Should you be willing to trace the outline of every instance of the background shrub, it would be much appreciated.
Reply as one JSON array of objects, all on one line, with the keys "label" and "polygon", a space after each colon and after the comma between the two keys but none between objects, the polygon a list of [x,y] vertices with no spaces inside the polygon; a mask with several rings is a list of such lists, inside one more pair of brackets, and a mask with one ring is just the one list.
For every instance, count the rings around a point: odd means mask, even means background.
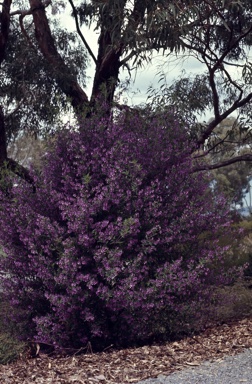
[{"label": "background shrub", "polygon": [[208,181],[201,173],[192,173],[191,145],[187,137],[186,129],[180,126],[168,115],[148,121],[134,115],[125,121],[119,117],[117,121],[101,120],[85,120],[80,131],[66,130],[58,135],[52,150],[47,154],[44,165],[39,173],[34,172],[36,191],[29,185],[19,180],[10,188],[0,193],[0,238],[6,257],[1,258],[1,268],[9,274],[10,278],[3,281],[5,295],[12,305],[14,321],[24,324],[24,337],[61,347],[81,347],[91,340],[93,348],[99,349],[110,343],[125,345],[146,340],[161,334],[168,335],[176,318],[186,318],[186,313],[196,314],[203,305],[211,301],[211,294],[216,284],[225,283],[235,276],[234,270],[228,272],[223,266],[223,258],[227,247],[218,244],[219,233],[229,231],[228,209],[223,198],[211,195]]},{"label": "background shrub", "polygon": [[9,309],[9,305],[3,300],[1,293],[0,296],[0,364],[7,364],[12,362],[17,359],[23,354],[27,351],[27,345],[23,342],[18,339],[17,330],[12,328],[12,323],[5,320],[8,318]]}]

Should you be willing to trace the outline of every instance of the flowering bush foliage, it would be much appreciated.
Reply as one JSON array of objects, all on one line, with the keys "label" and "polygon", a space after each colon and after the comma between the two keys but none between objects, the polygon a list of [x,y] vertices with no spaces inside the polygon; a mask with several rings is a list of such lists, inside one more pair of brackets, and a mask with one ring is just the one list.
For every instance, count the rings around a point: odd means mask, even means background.
[{"label": "flowering bush foliage", "polygon": [[[225,203],[222,198],[213,198],[209,195],[208,184],[202,175],[192,173],[191,148],[184,129],[168,117],[147,122],[133,115],[130,120],[119,119],[115,122],[91,119],[84,121],[80,132],[67,130],[59,134],[52,151],[48,153],[42,172],[33,175],[36,181],[36,192],[25,182],[18,181],[8,193],[3,189],[0,195],[0,237],[5,256],[1,258],[1,269],[7,272],[11,278],[3,281],[5,291],[16,311],[16,321],[26,321],[27,336],[42,342],[65,347],[79,347],[90,341],[98,347],[110,342],[129,343],[134,340],[143,340],[151,336],[159,319],[179,314],[188,303],[200,303],[209,298],[211,287],[227,277],[227,271],[220,275],[222,258],[225,250],[218,245],[218,232],[229,227]],[[214,266],[218,264],[218,274]]]}]

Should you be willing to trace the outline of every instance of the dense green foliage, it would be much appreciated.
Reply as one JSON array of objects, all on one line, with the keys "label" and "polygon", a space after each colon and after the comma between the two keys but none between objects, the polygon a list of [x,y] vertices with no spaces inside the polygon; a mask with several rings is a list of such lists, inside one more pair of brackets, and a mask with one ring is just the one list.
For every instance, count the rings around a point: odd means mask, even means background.
[{"label": "dense green foliage", "polygon": [[[5,59],[0,68],[1,83],[0,92],[0,104],[4,105],[5,115],[5,125],[7,137],[7,142],[23,133],[27,134],[32,133],[36,136],[42,136],[53,132],[62,122],[62,115],[67,113],[70,109],[69,101],[58,86],[47,62],[41,53],[37,51],[35,38],[32,35],[32,31],[28,23],[24,25],[29,35],[29,41],[19,30],[19,23],[13,22],[11,25]],[[53,30],[55,41],[57,48],[69,67],[72,74],[77,75],[80,79],[80,83],[85,87],[85,74],[87,63],[87,57],[76,37],[75,33],[69,33],[57,24]],[[61,81],[65,83],[67,74],[61,70]]]}]

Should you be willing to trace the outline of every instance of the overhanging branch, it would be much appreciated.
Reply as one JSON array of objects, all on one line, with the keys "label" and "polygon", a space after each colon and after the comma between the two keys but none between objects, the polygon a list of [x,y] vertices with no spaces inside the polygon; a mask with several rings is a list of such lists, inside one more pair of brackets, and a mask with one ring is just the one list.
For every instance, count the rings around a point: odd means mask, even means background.
[{"label": "overhanging branch", "polygon": [[25,15],[21,14],[19,17],[19,21],[21,30],[30,47],[34,50],[36,50],[27,32],[26,31],[26,30],[23,23],[23,18],[24,20]]},{"label": "overhanging branch", "polygon": [[[34,180],[27,169],[13,159],[7,158],[5,164],[6,162],[7,169],[11,170],[12,172],[27,182],[33,185],[34,185]],[[35,186],[34,187],[35,189]]]},{"label": "overhanging branch", "polygon": [[4,166],[5,167],[29,183],[34,185],[34,181],[30,174],[28,170],[20,164],[18,163],[14,160],[7,157],[7,149],[6,134],[4,116],[3,110],[1,106],[0,107],[0,168]]},{"label": "overhanging branch", "polygon": [[50,65],[51,67],[52,75],[55,79],[59,87],[66,96],[70,98],[72,106],[77,113],[82,112],[85,106],[89,105],[89,101],[87,95],[80,86],[75,75],[73,75],[69,67],[65,63],[63,59],[57,50],[50,28],[45,11],[45,7],[41,0],[29,0],[35,27],[35,35],[41,52]]},{"label": "overhanging branch", "polygon": [[252,100],[252,92],[241,100],[236,100],[230,108],[217,117],[215,115],[215,119],[210,123],[205,131],[197,142],[198,147],[199,147],[204,144],[211,134],[216,126],[220,123],[231,114],[231,113],[247,104]]},{"label": "overhanging branch", "polygon": [[212,170],[225,167],[232,164],[239,162],[246,161],[252,161],[252,154],[245,154],[240,156],[239,156],[214,164],[203,164],[197,165],[192,169],[192,173],[203,171]]},{"label": "overhanging branch", "polygon": [[75,7],[72,0],[69,0],[69,2],[72,8],[73,12],[73,14],[75,21],[77,33],[78,33],[83,43],[93,60],[96,66],[97,63],[97,60],[92,51],[90,47],[84,37],[80,29],[78,19],[78,15]]}]

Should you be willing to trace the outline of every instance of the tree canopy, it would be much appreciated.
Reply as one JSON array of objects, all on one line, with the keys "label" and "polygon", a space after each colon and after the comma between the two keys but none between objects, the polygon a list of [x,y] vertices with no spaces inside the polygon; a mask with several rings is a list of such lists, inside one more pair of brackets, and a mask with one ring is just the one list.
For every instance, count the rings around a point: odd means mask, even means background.
[{"label": "tree canopy", "polygon": [[[236,1],[202,0],[174,1],[158,0],[126,0],[44,1],[40,0],[18,1],[5,0],[1,3],[0,60],[2,78],[0,94],[1,100],[0,131],[0,164],[6,163],[10,169],[29,180],[27,171],[7,156],[7,144],[9,139],[22,130],[29,129],[46,133],[64,110],[71,105],[78,119],[88,117],[96,112],[101,104],[106,104],[108,114],[115,101],[115,92],[120,80],[120,72],[124,67],[130,72],[149,61],[155,53],[161,54],[168,62],[170,54],[194,55],[205,67],[207,72],[191,81],[185,80],[175,83],[165,99],[165,106],[172,108],[182,117],[186,118],[185,107],[187,103],[187,115],[204,111],[206,105],[214,111],[214,119],[209,123],[193,126],[189,120],[190,133],[194,135],[195,149],[198,153],[195,159],[206,155],[214,148],[221,143],[214,141],[216,127],[226,118],[236,111],[246,117],[245,134],[249,131],[251,115],[250,111],[251,99],[252,65],[249,60],[249,51],[252,41],[252,3],[248,0]],[[76,33],[68,34],[57,23],[57,12],[67,15],[69,6],[76,25]],[[85,70],[89,59],[95,63],[95,72],[91,97],[85,93]],[[228,158],[224,163],[197,165],[196,169],[209,169],[243,160],[252,160],[252,155],[249,153]],[[98,53],[96,57],[89,44],[88,28],[82,29],[84,25],[98,31]],[[182,109],[178,101],[182,97]],[[117,105],[121,109],[126,107]]]},{"label": "tree canopy", "polygon": [[[244,161],[230,164],[224,167],[217,168],[212,171],[211,174],[213,180],[212,185],[216,193],[223,193],[233,207],[239,205],[243,206],[244,202],[244,198],[250,189],[251,173],[251,162],[245,162]],[[221,122],[215,129],[216,140],[223,141],[222,145],[217,145],[215,149],[209,152],[207,159],[208,164],[222,163],[237,155],[244,156],[250,153],[250,148],[246,145],[242,145],[241,140],[241,126],[235,117],[229,117]]]}]

